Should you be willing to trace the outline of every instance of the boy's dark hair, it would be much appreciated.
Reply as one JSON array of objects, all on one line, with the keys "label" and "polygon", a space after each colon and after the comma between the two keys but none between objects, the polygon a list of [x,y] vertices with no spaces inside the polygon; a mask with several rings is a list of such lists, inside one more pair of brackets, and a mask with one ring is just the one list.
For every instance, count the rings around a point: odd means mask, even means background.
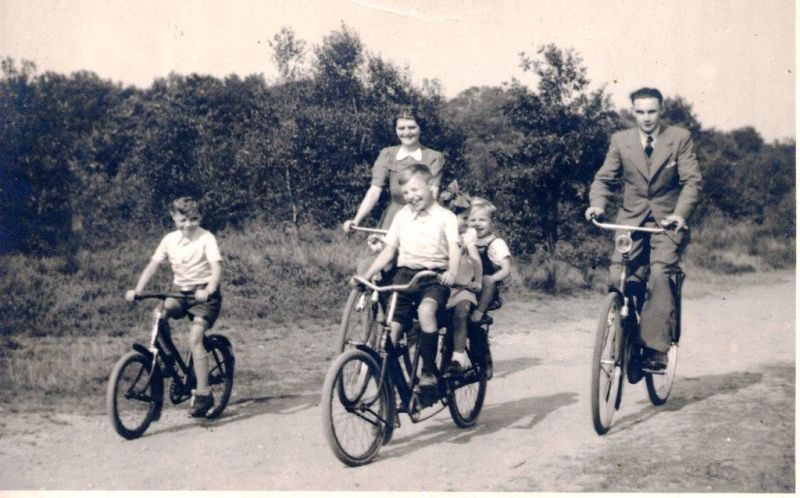
[{"label": "boy's dark hair", "polygon": [[636,99],[645,98],[655,98],[659,101],[659,105],[663,105],[663,97],[661,93],[658,89],[654,88],[647,87],[643,87],[635,91],[630,94],[630,99],[633,104]]},{"label": "boy's dark hair", "polygon": [[192,197],[185,196],[174,200],[171,205],[170,212],[174,214],[180,214],[188,217],[193,216],[199,216],[201,215],[198,201]]},{"label": "boy's dark hair", "polygon": [[429,181],[434,177],[427,165],[420,163],[414,163],[401,170],[398,176],[398,182],[401,186],[406,184],[414,175],[421,175],[427,183]]}]

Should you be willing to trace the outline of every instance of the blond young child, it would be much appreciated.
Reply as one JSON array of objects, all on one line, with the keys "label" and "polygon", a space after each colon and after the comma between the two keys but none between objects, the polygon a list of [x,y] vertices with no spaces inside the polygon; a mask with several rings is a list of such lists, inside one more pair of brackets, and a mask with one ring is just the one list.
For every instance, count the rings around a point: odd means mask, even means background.
[{"label": "blond young child", "polygon": [[480,255],[477,248],[477,235],[474,229],[468,226],[470,203],[468,196],[461,194],[456,194],[452,201],[448,204],[448,208],[456,214],[459,222],[459,231],[461,238],[462,253],[455,283],[456,288],[452,290],[446,308],[452,311],[451,317],[453,329],[453,351],[452,360],[447,368],[447,374],[454,376],[460,376],[468,365],[468,359],[465,352],[468,329],[468,319],[473,306],[477,305],[476,293],[480,292],[482,284],[482,265]]},{"label": "blond young child", "polygon": [[209,369],[207,353],[203,345],[203,340],[206,330],[212,327],[220,312],[222,298],[219,287],[222,259],[214,235],[200,227],[201,215],[197,201],[190,197],[182,197],[173,201],[169,212],[177,229],[164,236],[141,275],[134,289],[126,292],[126,299],[131,302],[142,292],[160,264],[168,258],[174,275],[174,286],[187,297],[183,299],[167,298],[163,304],[167,317],[177,319],[186,316],[193,321],[190,331],[190,344],[197,383],[193,405],[188,409],[191,417],[204,417],[215,403],[208,384]]},{"label": "blond young child", "polygon": [[[399,294],[390,328],[392,341],[396,343],[404,327],[410,326],[416,311],[421,329],[418,345],[422,362],[422,367],[419,384],[420,388],[431,388],[436,386],[436,379],[433,373],[438,335],[437,311],[446,305],[450,290],[456,276],[461,255],[459,244],[458,221],[457,216],[437,203],[434,196],[433,175],[425,164],[413,164],[403,169],[397,176],[406,205],[397,212],[385,237],[386,246],[369,267],[361,276],[368,280],[397,257],[397,270],[392,279],[393,286],[407,284],[419,271],[432,270],[442,273],[438,280],[432,279],[421,283],[417,291]],[[351,280],[351,285],[356,285],[356,280]]]},{"label": "blond young child", "polygon": [[476,245],[481,257],[483,273],[482,286],[478,299],[478,303],[470,318],[474,322],[480,325],[489,323],[490,319],[485,314],[493,302],[499,303],[499,297],[500,284],[510,276],[511,262],[511,255],[507,243],[496,235],[494,231],[494,215],[497,208],[489,201],[482,198],[473,198],[471,205],[469,219],[469,226],[475,230],[478,238]]}]

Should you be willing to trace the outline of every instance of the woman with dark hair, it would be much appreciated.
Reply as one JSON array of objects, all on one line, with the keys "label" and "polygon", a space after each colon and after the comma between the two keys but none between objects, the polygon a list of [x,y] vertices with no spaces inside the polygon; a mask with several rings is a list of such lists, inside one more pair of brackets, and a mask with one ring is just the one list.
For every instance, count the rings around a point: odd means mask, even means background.
[{"label": "woman with dark hair", "polygon": [[408,166],[414,164],[425,164],[430,170],[433,175],[434,187],[434,195],[438,196],[444,162],[442,153],[426,147],[420,143],[421,130],[417,115],[408,107],[401,109],[395,118],[395,130],[400,144],[382,149],[372,168],[372,182],[361,203],[354,218],[343,222],[343,228],[347,233],[353,225],[358,226],[369,214],[377,203],[384,188],[388,186],[391,199],[389,204],[384,212],[379,225],[380,229],[388,229],[394,216],[405,204],[397,178],[399,172]]}]

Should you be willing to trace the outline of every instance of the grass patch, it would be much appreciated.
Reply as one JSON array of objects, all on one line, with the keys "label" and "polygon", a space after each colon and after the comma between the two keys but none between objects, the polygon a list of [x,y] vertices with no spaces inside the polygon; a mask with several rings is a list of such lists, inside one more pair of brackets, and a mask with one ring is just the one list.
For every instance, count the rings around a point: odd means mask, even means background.
[{"label": "grass patch", "polygon": [[[157,237],[129,241],[114,249],[81,250],[70,260],[13,255],[0,256],[0,291],[7,299],[0,311],[0,402],[15,407],[51,409],[54,404],[65,404],[75,410],[103,411],[107,378],[115,362],[134,343],[148,340],[151,304],[130,305],[123,300],[124,291],[132,286],[158,242]],[[255,224],[238,231],[228,231],[217,234],[224,257],[222,288],[224,298],[223,311],[214,330],[231,338],[238,361],[234,400],[294,393],[317,387],[333,355],[339,316],[349,290],[345,282],[365,253],[364,236],[347,236],[340,231],[305,228],[295,231],[274,230]],[[690,279],[705,280],[724,274],[739,274],[794,266],[794,240],[771,236],[756,226],[733,227],[723,224],[696,229],[685,260]],[[531,300],[603,291],[608,274],[605,265],[581,265],[582,257],[561,252],[558,257],[542,254],[516,259],[505,295],[506,302]],[[168,290],[172,275],[165,263],[148,288]],[[185,351],[188,321],[173,325],[176,344]]]}]

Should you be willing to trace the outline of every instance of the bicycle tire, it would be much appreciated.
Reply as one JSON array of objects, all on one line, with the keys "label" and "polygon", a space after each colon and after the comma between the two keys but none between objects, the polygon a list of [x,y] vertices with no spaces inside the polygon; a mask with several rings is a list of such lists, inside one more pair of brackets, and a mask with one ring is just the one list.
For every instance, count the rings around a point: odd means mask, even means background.
[{"label": "bicycle tire", "polygon": [[[387,436],[387,431],[392,429],[394,414],[392,407],[393,394],[388,383],[380,384],[380,368],[377,361],[369,354],[361,350],[353,349],[340,354],[331,365],[324,380],[321,397],[323,430],[327,442],[336,457],[348,466],[357,466],[366,464],[374,459]],[[361,441],[354,441],[349,438],[348,429],[364,429]],[[355,383],[353,387],[359,394],[354,396],[340,394],[348,391],[347,385],[355,378]]]},{"label": "bicycle tire", "polygon": [[678,351],[678,345],[673,343],[668,353],[668,364],[663,374],[646,373],[645,378],[649,398],[652,404],[656,406],[660,406],[666,403],[669,397],[673,385],[677,367]]},{"label": "bicycle tire", "polygon": [[352,289],[347,299],[340,323],[337,344],[337,352],[343,352],[356,344],[365,344],[376,350],[377,335],[377,303],[371,302],[371,292],[367,290]]},{"label": "bicycle tire", "polygon": [[621,298],[616,292],[610,292],[606,297],[597,329],[592,364],[591,387],[591,407],[593,424],[596,432],[600,435],[607,433],[611,426],[614,415],[619,407],[621,399],[624,374],[623,355],[623,329],[621,321],[620,310],[622,302]]},{"label": "bicycle tire", "polygon": [[447,398],[450,415],[456,425],[460,428],[468,428],[474,426],[479,417],[485,397],[487,388],[487,374],[485,362],[486,355],[473,353],[469,341],[466,348],[467,356],[470,360],[471,365],[463,371],[462,378],[450,381]]},{"label": "bicycle tire", "polygon": [[130,351],[121,357],[115,365],[109,377],[106,400],[108,412],[112,426],[117,433],[124,438],[130,440],[140,437],[147,429],[163,405],[163,378],[158,365],[150,372],[152,361],[142,354],[135,351]]},{"label": "bicycle tire", "polygon": [[227,406],[231,396],[234,382],[235,360],[230,344],[225,337],[218,334],[207,335],[205,343],[208,352],[209,364],[209,377],[208,382],[210,391],[214,395],[215,403],[212,410],[206,414],[206,419],[213,419],[219,417]]}]

